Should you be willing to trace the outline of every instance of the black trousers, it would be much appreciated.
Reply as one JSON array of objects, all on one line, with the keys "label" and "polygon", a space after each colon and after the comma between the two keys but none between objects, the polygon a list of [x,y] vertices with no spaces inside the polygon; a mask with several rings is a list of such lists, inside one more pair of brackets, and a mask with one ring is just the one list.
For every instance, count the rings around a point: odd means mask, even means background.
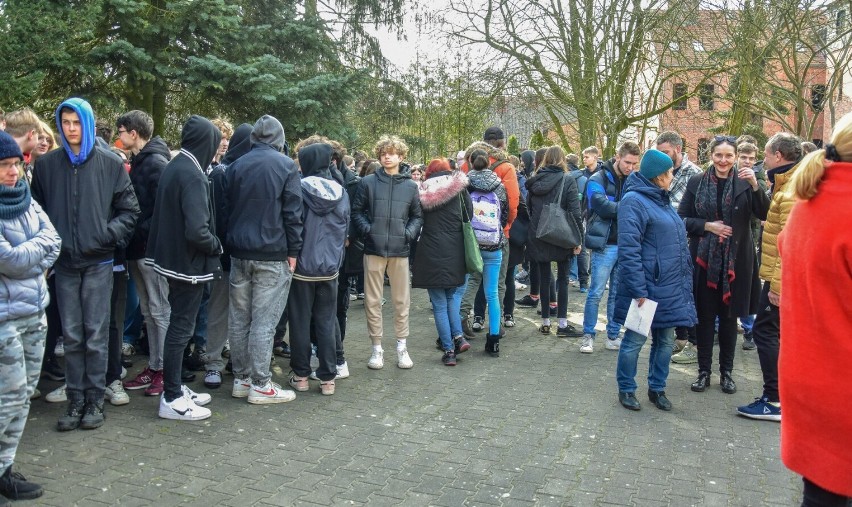
[{"label": "black trousers", "polygon": [[778,363],[780,343],[780,315],[779,308],[769,302],[770,282],[765,282],[760,298],[758,311],[753,328],[753,335],[759,358],[764,381],[764,395],[772,402],[779,402],[778,383]]},{"label": "black trousers", "polygon": [[113,290],[111,298],[111,308],[108,343],[108,358],[106,374],[106,384],[107,386],[116,380],[120,379],[121,371],[122,367],[121,362],[121,352],[123,339],[124,319],[126,311],[127,291],[128,272],[126,271],[113,271]]},{"label": "black trousers", "polygon": [[847,497],[836,494],[826,490],[808,480],[807,478],[803,478],[804,486],[802,507],[852,507],[852,497]]},{"label": "black trousers", "polygon": [[551,269],[550,261],[537,263],[539,273],[540,287],[541,314],[543,319],[549,318],[551,310],[549,304],[555,299],[557,302],[557,307],[556,318],[567,318],[567,281],[570,261],[557,262],[557,274],[555,282],[555,286],[557,294],[552,293],[554,286]]},{"label": "black trousers", "polygon": [[699,371],[711,372],[713,355],[715,327],[716,318],[719,317],[719,363],[721,372],[732,372],[737,339],[737,317],[729,317],[729,306],[722,301],[722,289],[710,289],[706,283],[706,276],[699,276],[698,284],[696,288],[696,306],[698,317],[698,323],[696,331]]},{"label": "black trousers", "polygon": [[294,373],[303,378],[311,373],[310,363],[311,349],[311,332],[313,328],[317,343],[317,355],[319,362],[317,377],[324,381],[332,380],[336,377],[337,339],[337,326],[335,316],[338,279],[312,282],[300,280],[293,278],[291,285],[288,300],[289,311],[293,318],[290,323],[290,345],[291,349],[290,366]]},{"label": "black trousers", "polygon": [[193,335],[197,316],[206,284],[202,283],[194,284],[168,279],[169,293],[168,299],[171,309],[170,320],[165,339],[163,357],[164,396],[166,401],[170,402],[182,395],[181,388],[181,374],[184,350]]},{"label": "black trousers", "polygon": [[49,362],[56,363],[55,349],[58,337],[62,335],[62,328],[58,305],[58,299],[56,291],[56,274],[47,277],[47,285],[50,298],[50,302],[45,310],[47,322],[47,331],[46,335],[44,359],[42,365],[44,366]]}]

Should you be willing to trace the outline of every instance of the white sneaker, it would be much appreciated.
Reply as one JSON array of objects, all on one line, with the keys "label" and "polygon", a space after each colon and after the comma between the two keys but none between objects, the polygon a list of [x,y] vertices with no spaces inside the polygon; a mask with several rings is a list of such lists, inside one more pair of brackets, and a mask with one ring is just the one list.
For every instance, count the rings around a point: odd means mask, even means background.
[{"label": "white sneaker", "polygon": [[528,286],[525,284],[515,281],[515,285],[516,291],[524,291],[528,289]]},{"label": "white sneaker", "polygon": [[45,396],[45,401],[52,403],[67,402],[66,386],[64,383],[62,386],[52,391]]},{"label": "white sneaker", "polygon": [[413,368],[414,364],[410,357],[408,353],[407,348],[397,349],[398,361],[398,367],[402,369],[408,369]]},{"label": "white sneaker", "polygon": [[582,341],[580,348],[580,352],[589,354],[593,353],[593,346],[594,338],[591,334],[587,334],[583,336]]},{"label": "white sneaker", "polygon": [[207,393],[197,393],[193,391],[185,385],[181,385],[181,389],[184,396],[189,398],[195,405],[199,406],[203,406],[208,404],[212,400],[212,396]]},{"label": "white sneaker", "polygon": [[135,353],[135,349],[133,345],[129,343],[123,343],[122,346],[122,356],[125,357],[129,357],[134,355]]},{"label": "white sneaker", "polygon": [[[340,379],[349,378],[350,374],[348,367],[348,365],[345,361],[343,365],[336,365],[336,375],[335,380]],[[310,373],[309,378],[313,380],[320,380],[315,370]]]},{"label": "white sneaker", "polygon": [[383,361],[383,350],[377,350],[379,351],[374,350],[372,353],[370,358],[368,362],[368,368],[377,370],[382,369],[384,364]]},{"label": "white sneaker", "polygon": [[56,344],[54,349],[54,353],[56,357],[64,357],[65,353],[64,346],[64,338],[63,336],[59,336],[58,335]]},{"label": "white sneaker", "polygon": [[288,389],[282,389],[280,385],[267,380],[267,383],[263,386],[252,385],[248,394],[248,402],[254,404],[271,404],[288,402],[293,400],[297,397],[294,392]]},{"label": "white sneaker", "polygon": [[190,421],[207,419],[211,416],[212,412],[208,409],[199,406],[186,396],[181,396],[169,403],[165,401],[165,396],[161,394],[158,415],[162,418],[166,419]]},{"label": "white sneaker", "polygon": [[233,383],[232,397],[239,398],[243,398],[248,397],[251,386],[251,382],[249,378],[240,379],[235,377]]},{"label": "white sneaker", "polygon": [[350,374],[347,361],[341,365],[337,365],[336,368],[337,372],[336,379],[342,379],[349,378]]},{"label": "white sneaker", "polygon": [[115,380],[105,388],[104,397],[109,403],[115,406],[125,405],[129,403],[130,399],[123,387],[121,380]]},{"label": "white sneaker", "polygon": [[127,374],[128,373],[126,368],[122,366],[121,370],[120,379],[123,380],[126,378]]},{"label": "white sneaker", "polygon": [[605,344],[605,348],[608,350],[619,350],[621,346],[622,340],[621,336],[620,338],[612,339],[607,339]]}]

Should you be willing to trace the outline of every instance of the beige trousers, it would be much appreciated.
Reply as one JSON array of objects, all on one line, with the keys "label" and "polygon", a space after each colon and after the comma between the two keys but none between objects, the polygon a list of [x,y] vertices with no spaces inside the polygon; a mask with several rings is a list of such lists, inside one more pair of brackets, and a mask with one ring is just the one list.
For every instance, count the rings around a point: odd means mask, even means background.
[{"label": "beige trousers", "polygon": [[385,257],[370,255],[364,255],[365,312],[367,321],[368,332],[373,345],[380,345],[383,335],[382,300],[383,296],[384,276],[386,271],[390,280],[391,298],[394,309],[394,320],[396,336],[399,339],[407,338],[409,333],[410,284],[409,275],[409,259],[405,257]]}]

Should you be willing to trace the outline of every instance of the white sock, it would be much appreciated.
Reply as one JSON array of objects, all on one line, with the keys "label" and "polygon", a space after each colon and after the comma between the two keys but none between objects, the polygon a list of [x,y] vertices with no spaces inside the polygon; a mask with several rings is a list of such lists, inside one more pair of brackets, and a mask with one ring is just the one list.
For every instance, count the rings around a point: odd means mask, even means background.
[{"label": "white sock", "polygon": [[382,352],[383,350],[381,345],[373,345],[373,351],[376,352]]},{"label": "white sock", "polygon": [[568,324],[567,318],[560,318],[559,320],[558,318],[559,326],[559,327],[563,328],[567,326]]},{"label": "white sock", "polygon": [[542,325],[547,326],[551,325],[550,324],[550,320],[549,318],[546,318],[542,319]]},{"label": "white sock", "polygon": [[398,339],[397,342],[397,350],[403,350],[407,348],[406,341],[407,343],[407,340],[403,338],[404,339]]}]

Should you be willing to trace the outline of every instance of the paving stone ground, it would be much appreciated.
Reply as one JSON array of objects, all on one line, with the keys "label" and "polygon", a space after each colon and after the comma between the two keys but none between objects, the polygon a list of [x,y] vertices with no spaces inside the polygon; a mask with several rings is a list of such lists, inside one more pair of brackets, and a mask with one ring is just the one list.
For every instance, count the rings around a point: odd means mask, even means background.
[{"label": "paving stone ground", "polygon": [[[425,291],[413,289],[409,349],[416,366],[410,370],[397,369],[393,355],[395,340],[385,340],[386,367],[378,372],[366,369],[370,351],[362,301],[352,301],[346,349],[352,377],[338,381],[335,396],[321,396],[317,382],[290,404],[255,406],[231,397],[229,387],[211,391],[213,418],[199,422],[168,421],[157,418],[157,400],[132,391],[130,405],[107,408],[107,423],[99,430],[58,433],[54,426],[63,406],[35,399],[15,468],[45,486],[46,494],[36,502],[21,502],[17,505],[215,505],[237,506],[258,505],[577,505],[705,506],[797,505],[801,497],[801,480],[783,467],[779,457],[779,424],[738,418],[733,409],[760,394],[762,383],[756,353],[737,350],[735,377],[740,392],[731,396],[721,392],[714,372],[714,386],[705,393],[692,393],[688,388],[696,373],[696,365],[672,365],[667,392],[675,408],[670,414],[657,410],[645,398],[648,344],[640,357],[637,394],[644,407],[640,412],[628,412],[618,404],[614,374],[617,354],[597,343],[594,355],[579,354],[579,340],[540,335],[534,309],[516,309],[517,327],[508,331],[499,360],[483,354],[484,336],[479,336],[453,369],[442,365],[434,343],[437,336]],[[569,319],[579,325],[585,297],[570,287]],[[283,385],[290,366],[280,357],[273,372]],[[136,356],[131,375],[143,367],[146,359]],[[40,387],[44,394],[60,384],[43,381]],[[390,303],[384,309],[386,324],[393,321]],[[205,393],[200,374],[192,388]]]}]

